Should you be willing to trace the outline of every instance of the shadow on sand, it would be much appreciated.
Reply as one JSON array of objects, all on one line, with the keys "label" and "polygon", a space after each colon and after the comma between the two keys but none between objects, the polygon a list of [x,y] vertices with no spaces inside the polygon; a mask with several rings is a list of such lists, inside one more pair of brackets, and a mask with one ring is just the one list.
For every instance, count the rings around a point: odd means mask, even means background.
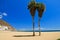
[{"label": "shadow on sand", "polygon": [[12,37],[35,37],[32,35],[15,35]]}]

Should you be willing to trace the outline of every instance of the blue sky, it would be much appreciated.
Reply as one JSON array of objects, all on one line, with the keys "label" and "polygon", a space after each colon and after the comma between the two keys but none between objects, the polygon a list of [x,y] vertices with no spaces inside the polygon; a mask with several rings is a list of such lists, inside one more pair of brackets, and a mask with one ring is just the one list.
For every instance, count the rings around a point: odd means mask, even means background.
[{"label": "blue sky", "polygon": [[[27,10],[27,6],[30,1],[31,0],[0,0],[0,13],[3,14],[1,13],[6,13],[7,15],[8,16],[3,16],[2,19],[8,22],[8,24],[9,22],[11,26],[12,25],[15,29],[20,30],[31,30],[32,28],[32,18],[28,9]],[[36,2],[41,2],[45,4],[46,8],[42,17],[41,22],[40,20],[41,25],[40,23],[41,27],[42,30],[46,30],[59,29],[60,31],[60,0],[36,0]],[[36,10],[35,18],[34,22],[35,20],[35,28],[37,31],[38,27],[38,12]]]}]

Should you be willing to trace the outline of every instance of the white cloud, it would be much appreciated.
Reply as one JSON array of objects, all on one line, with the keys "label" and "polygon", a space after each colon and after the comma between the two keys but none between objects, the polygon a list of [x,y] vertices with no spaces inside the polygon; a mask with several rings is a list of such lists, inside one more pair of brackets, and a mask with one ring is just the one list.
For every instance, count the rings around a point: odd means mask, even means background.
[{"label": "white cloud", "polygon": [[33,29],[26,28],[22,28],[19,30],[31,30]]},{"label": "white cloud", "polygon": [[[60,29],[52,28],[39,28],[42,30],[60,30]],[[34,30],[31,28],[23,28],[19,29],[24,31],[25,30]],[[37,28],[33,29],[35,30],[39,30],[38,26]]]},{"label": "white cloud", "polygon": [[3,16],[7,16],[7,13],[3,12],[4,13],[0,12],[0,19],[4,18],[3,17]]},{"label": "white cloud", "polygon": [[60,30],[60,27],[59,29],[57,28],[47,28],[44,30]]},{"label": "white cloud", "polygon": [[7,13],[4,12],[2,15],[7,16]]},{"label": "white cloud", "polygon": [[[31,28],[22,28],[19,30],[34,30]],[[33,29],[35,30],[39,30],[38,26],[37,28]],[[44,28],[39,28],[42,30],[47,30]]]},{"label": "white cloud", "polygon": [[0,15],[0,19],[2,19],[2,17],[4,16]]},{"label": "white cloud", "polygon": [[[46,30],[46,28],[39,28],[42,30]],[[39,30],[38,26],[36,29],[35,27],[35,30]]]}]

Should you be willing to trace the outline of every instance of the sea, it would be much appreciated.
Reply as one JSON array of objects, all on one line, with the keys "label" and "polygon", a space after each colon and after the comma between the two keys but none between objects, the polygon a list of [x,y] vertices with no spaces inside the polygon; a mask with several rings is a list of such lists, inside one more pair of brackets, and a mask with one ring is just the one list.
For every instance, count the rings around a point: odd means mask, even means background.
[{"label": "sea", "polygon": [[[56,32],[60,32],[60,30],[41,30],[40,32]],[[16,30],[19,32],[33,32],[33,30]],[[39,30],[35,30],[35,32],[39,32],[40,31]]]}]

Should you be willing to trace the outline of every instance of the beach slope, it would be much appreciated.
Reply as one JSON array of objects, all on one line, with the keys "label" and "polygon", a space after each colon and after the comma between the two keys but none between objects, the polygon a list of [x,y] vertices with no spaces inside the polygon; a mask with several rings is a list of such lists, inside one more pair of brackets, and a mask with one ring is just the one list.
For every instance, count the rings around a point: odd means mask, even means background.
[{"label": "beach slope", "polygon": [[41,36],[38,36],[38,32],[34,33],[36,34],[36,36],[32,36],[33,33],[31,32],[17,32],[5,31],[0,31],[0,40],[58,40],[56,39],[60,38],[60,32],[41,32]]}]

